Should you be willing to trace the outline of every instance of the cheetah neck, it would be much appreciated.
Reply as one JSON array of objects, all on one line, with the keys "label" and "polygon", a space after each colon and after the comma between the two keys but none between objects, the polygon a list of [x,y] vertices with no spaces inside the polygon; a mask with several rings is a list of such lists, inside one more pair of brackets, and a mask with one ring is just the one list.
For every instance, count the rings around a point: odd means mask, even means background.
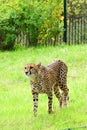
[{"label": "cheetah neck", "polygon": [[35,82],[38,80],[38,76],[36,75],[31,75],[30,77],[30,81]]}]

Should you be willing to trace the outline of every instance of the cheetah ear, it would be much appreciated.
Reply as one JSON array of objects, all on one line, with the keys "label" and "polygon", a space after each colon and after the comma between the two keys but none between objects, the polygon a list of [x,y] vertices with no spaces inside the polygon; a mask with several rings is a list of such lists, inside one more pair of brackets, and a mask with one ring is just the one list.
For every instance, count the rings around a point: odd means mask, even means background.
[{"label": "cheetah ear", "polygon": [[37,64],[38,68],[41,66],[41,62]]}]

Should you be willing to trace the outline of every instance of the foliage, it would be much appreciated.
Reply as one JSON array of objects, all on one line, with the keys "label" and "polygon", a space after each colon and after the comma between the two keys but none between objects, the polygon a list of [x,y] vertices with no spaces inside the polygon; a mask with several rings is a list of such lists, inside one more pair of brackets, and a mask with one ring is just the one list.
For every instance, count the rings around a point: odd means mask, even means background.
[{"label": "foliage", "polygon": [[[29,43],[29,45],[35,45],[39,43],[43,43],[45,42],[47,38],[54,39],[55,36],[61,34],[63,30],[63,19],[61,19],[61,15],[63,7],[62,4],[61,0],[57,0],[51,1],[53,0],[43,1],[44,2],[36,0],[32,1],[22,0],[23,1],[18,0],[14,0],[14,2],[11,1],[13,0],[8,0],[7,2],[3,3],[1,3],[0,10],[1,18],[0,22],[0,26],[1,34],[3,34],[3,35],[1,39],[5,39],[1,41],[3,45],[9,44],[9,42],[11,43],[7,37],[10,37],[11,34],[11,39],[14,39],[10,41],[14,42],[16,37],[16,36],[22,32],[27,36]],[[5,21],[5,23],[2,22]],[[4,30],[6,32],[4,33]],[[12,43],[13,45],[15,44],[13,43]],[[2,25],[3,23],[3,27]],[[9,36],[8,34],[9,32]]]},{"label": "foliage", "polygon": [[[0,48],[3,49],[11,49],[13,48],[15,44],[15,40],[21,32],[26,36],[28,40],[28,45],[26,46],[33,45],[42,44],[46,43],[46,41],[50,42],[51,41],[55,42],[55,37],[58,36],[62,35],[63,31],[63,16],[60,14],[63,14],[63,0],[13,0],[0,0]],[[71,17],[73,17],[81,15],[86,14],[87,10],[87,0],[82,1],[82,0],[69,0],[67,1],[68,9],[67,7],[68,15]]]},{"label": "foliage", "polygon": [[3,25],[1,23],[0,32],[1,30],[0,37],[0,49],[5,49],[3,50],[8,49],[13,49],[15,42],[15,41],[17,37],[17,35],[14,28],[10,25],[12,25],[9,21],[9,24],[5,25],[7,24]]},{"label": "foliage", "polygon": [[[57,1],[55,0],[55,2],[50,1],[46,2],[45,3],[43,9],[42,7],[42,12],[44,12],[42,16],[41,17],[42,21],[43,19],[43,23],[41,27],[39,38],[39,41],[40,39],[42,43],[43,42],[48,38],[49,39],[55,40],[54,39],[56,35],[60,35],[63,31],[63,20],[61,14],[62,14],[63,6],[61,6],[62,4],[61,0]],[[52,6],[49,5],[53,4],[52,5]]]},{"label": "foliage", "polygon": [[1,19],[0,20],[0,49],[5,49],[3,50],[7,49],[10,50],[8,49],[13,49],[15,43],[16,37],[17,39],[17,34],[18,34],[16,29],[15,22],[15,21],[12,16],[13,14],[12,15],[12,10],[9,6],[8,2],[4,3],[1,3],[0,10],[0,15]]},{"label": "foliage", "polygon": [[67,3],[68,7],[67,5],[68,8],[67,12],[68,10],[68,15],[71,17],[79,16],[86,15],[87,13],[87,0],[78,0],[80,1],[76,0],[69,0],[67,1],[68,5]]}]

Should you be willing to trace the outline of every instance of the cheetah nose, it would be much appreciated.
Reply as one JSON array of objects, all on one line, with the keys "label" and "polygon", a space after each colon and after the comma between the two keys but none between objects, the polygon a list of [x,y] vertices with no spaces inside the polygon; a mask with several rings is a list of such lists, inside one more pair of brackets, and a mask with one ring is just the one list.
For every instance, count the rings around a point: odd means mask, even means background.
[{"label": "cheetah nose", "polygon": [[26,76],[28,73],[29,72],[25,72]]}]

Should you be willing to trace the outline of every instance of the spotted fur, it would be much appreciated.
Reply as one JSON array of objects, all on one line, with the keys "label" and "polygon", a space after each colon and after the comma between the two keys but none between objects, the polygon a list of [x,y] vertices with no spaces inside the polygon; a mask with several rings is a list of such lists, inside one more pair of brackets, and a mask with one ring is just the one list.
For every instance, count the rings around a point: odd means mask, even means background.
[{"label": "spotted fur", "polygon": [[33,106],[34,112],[35,117],[37,115],[38,101],[38,96],[40,93],[44,93],[47,94],[48,98],[48,113],[51,113],[52,111],[52,100],[53,90],[54,92],[54,93],[58,99],[60,104],[60,107],[67,106],[67,102],[69,89],[68,90],[67,83],[67,69],[68,71],[66,64],[63,62],[59,60],[60,61],[55,61],[51,64],[45,67],[46,66],[41,65],[41,62],[40,64],[36,64],[30,63],[32,64],[27,64],[25,67],[25,74],[30,77],[30,84],[33,97],[34,107]]}]

